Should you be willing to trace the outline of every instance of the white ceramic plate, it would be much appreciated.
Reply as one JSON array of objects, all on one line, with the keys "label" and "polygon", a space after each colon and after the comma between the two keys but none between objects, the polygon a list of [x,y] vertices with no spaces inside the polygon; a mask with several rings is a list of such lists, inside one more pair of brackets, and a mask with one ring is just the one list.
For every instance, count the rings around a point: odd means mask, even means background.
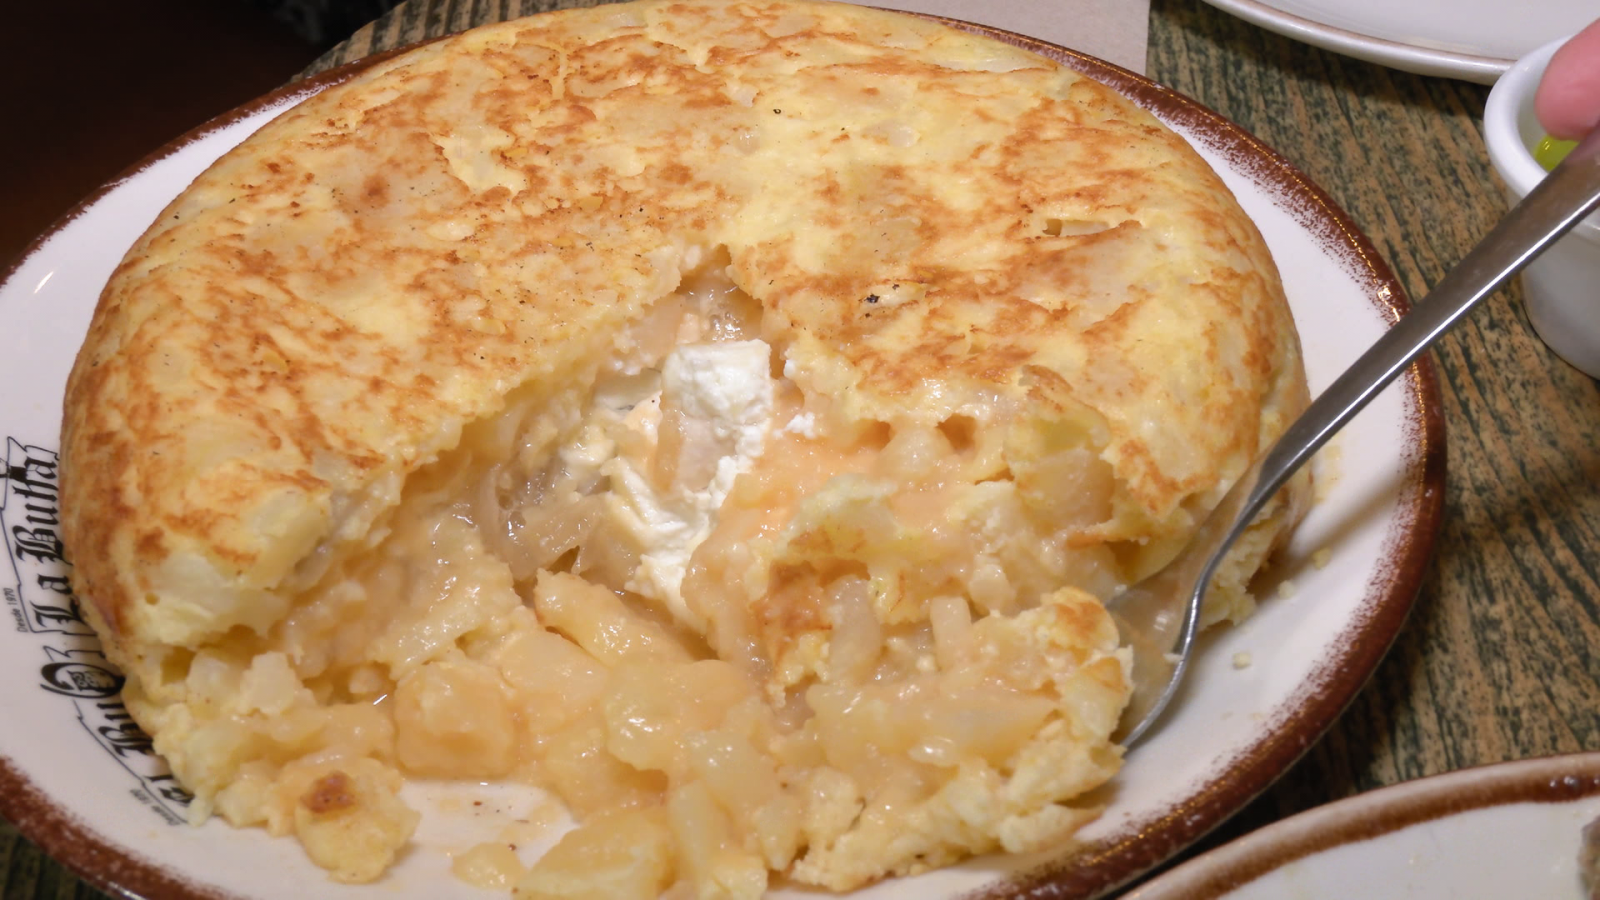
[{"label": "white ceramic plate", "polygon": [[1123,900],[1348,900],[1502,900],[1514,897],[1579,900],[1586,896],[1577,870],[1582,828],[1600,816],[1600,754],[1592,753],[1527,760],[1469,769],[1395,785],[1312,810],[1260,830],[1199,857],[1124,896]]},{"label": "white ceramic plate", "polygon": [[1205,0],[1211,4],[1269,30],[1352,57],[1416,73],[1459,78],[1486,84],[1494,82],[1516,59],[1554,39],[1573,34],[1600,16],[1600,5],[1593,0],[1525,0],[1515,4],[1497,0],[1231,0]]},{"label": "white ceramic plate", "polygon": [[[212,821],[197,829],[181,824],[185,796],[116,699],[117,682],[61,587],[66,573],[54,532],[60,399],[66,377],[100,289],[126,248],[203,167],[302,95],[267,97],[180,140],[98,195],[39,242],[0,285],[0,377],[10,388],[0,393],[3,531],[14,571],[0,570],[0,684],[0,811],[51,853],[105,889],[162,897],[432,898],[473,892],[448,874],[447,852],[491,838],[508,819],[542,815],[536,792],[453,785],[411,786],[408,795],[426,814],[417,845],[384,881],[361,887],[336,887],[290,842]],[[1298,758],[1358,690],[1398,631],[1417,590],[1437,525],[1443,480],[1443,432],[1433,375],[1423,367],[1395,383],[1341,437],[1319,469],[1323,496],[1302,527],[1276,578],[1292,578],[1293,593],[1266,584],[1267,603],[1247,624],[1212,636],[1174,716],[1136,751],[1105,797],[1108,807],[1070,857],[991,858],[866,889],[860,897],[1006,896],[1044,885],[1060,898],[1097,897],[1158,864],[1236,811]],[[1313,390],[1327,382],[1380,334],[1404,303],[1399,286],[1353,224],[1287,163],[1222,118],[1130,72],[1029,39],[966,25],[1040,51],[1102,80],[1156,112],[1194,143],[1223,176],[1264,232],[1278,263],[1301,330]],[[1331,555],[1322,569],[1308,562],[1321,549]],[[533,854],[555,837],[521,847]],[[319,78],[314,90],[350,73]]]}]

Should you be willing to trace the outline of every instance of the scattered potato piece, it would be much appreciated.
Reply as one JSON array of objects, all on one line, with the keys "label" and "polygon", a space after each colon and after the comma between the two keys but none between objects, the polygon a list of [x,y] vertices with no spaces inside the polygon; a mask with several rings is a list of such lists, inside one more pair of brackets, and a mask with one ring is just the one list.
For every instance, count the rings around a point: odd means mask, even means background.
[{"label": "scattered potato piece", "polygon": [[599,813],[568,834],[533,866],[517,885],[514,892],[515,900],[656,900],[674,878],[673,849],[665,809],[657,807]]},{"label": "scattered potato piece", "polygon": [[334,880],[347,883],[365,883],[376,879],[389,867],[412,834],[421,816],[406,806],[397,795],[399,780],[395,773],[370,760],[358,760],[355,764],[332,770],[315,781],[301,797],[294,811],[294,829],[311,860],[329,871]]}]

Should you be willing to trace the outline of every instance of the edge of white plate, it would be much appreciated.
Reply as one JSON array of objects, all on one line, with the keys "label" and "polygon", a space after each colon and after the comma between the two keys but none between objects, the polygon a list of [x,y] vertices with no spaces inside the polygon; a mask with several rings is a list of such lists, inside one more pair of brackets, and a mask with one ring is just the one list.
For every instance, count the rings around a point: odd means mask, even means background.
[{"label": "edge of white plate", "polygon": [[1417,74],[1455,78],[1483,84],[1492,84],[1511,66],[1514,60],[1441,50],[1376,37],[1329,25],[1279,10],[1256,0],[1204,0],[1208,4],[1258,26],[1293,39],[1354,58]]},{"label": "edge of white plate", "polygon": [[1345,845],[1375,839],[1409,827],[1476,810],[1517,803],[1565,803],[1600,794],[1600,753],[1593,752],[1533,758],[1473,767],[1396,784],[1308,810],[1261,829],[1197,857],[1131,892],[1123,900],[1216,900],[1293,862]]}]

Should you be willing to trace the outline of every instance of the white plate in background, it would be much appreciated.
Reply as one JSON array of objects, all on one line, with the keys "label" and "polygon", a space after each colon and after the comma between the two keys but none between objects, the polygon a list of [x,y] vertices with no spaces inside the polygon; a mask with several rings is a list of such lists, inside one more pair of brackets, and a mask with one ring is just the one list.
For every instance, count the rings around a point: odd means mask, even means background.
[{"label": "white plate in background", "polygon": [[1600,16],[1600,3],[1591,0],[1391,0],[1205,0],[1212,5],[1269,30],[1341,54],[1411,72],[1492,84],[1515,60],[1551,40],[1573,34]]},{"label": "white plate in background", "polygon": [[1509,898],[1576,900],[1586,897],[1578,870],[1583,827],[1600,816],[1600,752],[1525,760],[1467,769],[1384,788],[1311,810],[1252,833],[1190,861],[1122,898],[1128,900],[1344,900],[1505,900]]}]

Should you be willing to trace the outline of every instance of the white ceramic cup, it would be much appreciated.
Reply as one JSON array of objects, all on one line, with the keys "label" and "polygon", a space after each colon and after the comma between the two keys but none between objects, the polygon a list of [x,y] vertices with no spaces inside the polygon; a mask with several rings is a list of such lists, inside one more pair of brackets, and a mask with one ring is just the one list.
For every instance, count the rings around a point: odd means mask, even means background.
[{"label": "white ceramic cup", "polygon": [[[1553,351],[1591,377],[1600,378],[1600,213],[1585,220],[1522,273],[1527,313],[1537,333]],[[1497,82],[1489,95],[1484,116],[1484,131],[1491,162],[1506,185],[1509,202],[1517,203],[1547,174],[1532,155],[1532,150],[1546,135],[1534,112],[1534,92],[1551,57],[1567,39],[1563,38],[1539,48],[1516,62]]]}]

